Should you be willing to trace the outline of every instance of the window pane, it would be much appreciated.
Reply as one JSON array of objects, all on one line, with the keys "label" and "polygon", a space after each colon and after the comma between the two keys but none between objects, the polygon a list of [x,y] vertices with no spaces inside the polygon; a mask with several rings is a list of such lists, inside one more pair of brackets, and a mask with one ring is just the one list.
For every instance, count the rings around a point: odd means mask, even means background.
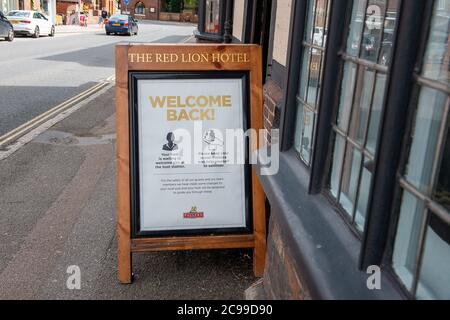
[{"label": "window pane", "polygon": [[379,62],[380,64],[387,65],[390,61],[391,54],[393,46],[394,33],[398,8],[399,0],[369,0],[366,15],[361,52],[360,55],[363,59],[373,62]]},{"label": "window pane", "polygon": [[399,5],[399,0],[389,0],[386,15],[384,22],[383,40],[381,44],[381,51],[379,55],[379,64],[387,66],[391,63],[391,59],[393,48],[394,37],[394,33],[396,25]]},{"label": "window pane", "polygon": [[303,68],[303,66],[308,66],[309,64],[309,60],[311,56],[311,49],[309,49],[305,48],[303,54],[302,69],[300,77],[300,81],[299,96],[303,101],[306,101],[306,96],[308,83],[309,73],[309,68]]},{"label": "window pane", "polygon": [[298,107],[297,117],[295,141],[295,147],[300,156],[305,163],[309,165],[311,160],[313,141],[313,135],[315,123],[315,114],[309,110],[300,103]]},{"label": "window pane", "polygon": [[[412,102],[417,106],[413,125],[409,153],[405,170],[405,178],[418,190],[418,195],[414,196],[405,190],[401,205],[400,216],[394,247],[393,263],[395,270],[410,291],[420,299],[450,299],[450,226],[446,217],[450,217],[450,145],[449,117],[447,113],[449,105],[449,97],[445,90],[440,91],[432,88],[428,83],[422,83],[418,98]],[[432,17],[422,73],[426,77],[433,83],[440,81],[448,84],[448,75],[449,55],[448,51],[449,23],[449,0],[434,1],[435,5]],[[413,286],[416,282],[418,287]]]},{"label": "window pane", "polygon": [[313,141],[313,131],[315,120],[315,114],[307,109],[308,108],[304,108],[303,125],[304,130],[302,143],[301,150],[300,154],[303,160],[308,164],[310,163],[312,151]]},{"label": "window pane", "polygon": [[442,0],[440,1],[435,1],[435,5],[426,52],[424,60],[423,75],[426,77],[444,82],[449,83],[450,79],[449,63],[450,61],[450,51],[448,50],[449,42],[450,12],[450,0]]},{"label": "window pane", "polygon": [[423,88],[420,94],[418,108],[414,126],[412,144],[409,159],[406,170],[406,179],[421,191],[429,195],[430,180],[432,173],[433,164],[436,150],[438,137],[442,119],[446,95],[433,89]]},{"label": "window pane", "polygon": [[[295,147],[302,160],[308,165],[311,161],[315,127],[315,115],[318,105],[318,98],[320,95],[321,81],[323,68],[322,63],[325,49],[322,47],[325,45],[328,19],[329,0],[309,0],[308,5],[305,32],[305,43],[303,43],[303,52],[299,83],[298,98],[298,104],[302,104],[297,108],[297,117],[295,137]],[[318,45],[324,49],[317,48]]]},{"label": "window pane", "polygon": [[305,31],[305,41],[311,44],[312,40],[313,27],[314,21],[314,17],[315,1],[310,0],[308,3],[307,21]]},{"label": "window pane", "polygon": [[447,135],[444,146],[442,150],[442,154],[443,154],[440,167],[436,189],[434,195],[434,199],[450,212],[450,122],[447,118]]},{"label": "window pane", "polygon": [[377,74],[377,77],[375,91],[373,101],[371,114],[368,135],[367,139],[366,148],[373,154],[375,154],[375,150],[377,142],[382,110],[384,100],[384,96],[386,83],[386,75],[382,74]]},{"label": "window pane", "polygon": [[297,114],[296,125],[296,131],[294,143],[295,144],[295,148],[300,155],[301,152],[303,137],[303,129],[302,131],[303,125],[303,106],[302,104],[298,104]]},{"label": "window pane", "polygon": [[400,212],[400,216],[395,242],[393,257],[393,265],[397,274],[408,289],[412,290],[413,276],[415,268],[415,261],[418,248],[418,243],[421,223],[422,223],[424,211],[425,208],[423,203],[408,192],[404,190]]},{"label": "window pane", "polygon": [[363,22],[365,18],[365,12],[366,8],[367,0],[354,0],[353,3],[351,22],[349,29],[349,37],[347,41],[347,48],[346,52],[351,55],[355,56],[359,56],[359,51],[361,40],[361,36],[363,28]]},{"label": "window pane", "polygon": [[386,0],[382,1],[376,0],[369,0],[365,18],[363,38],[361,51],[360,55],[363,59],[375,62],[377,61],[377,55],[379,50],[381,46],[381,39],[383,31],[383,27],[384,17],[386,9]]},{"label": "window pane", "polygon": [[317,0],[316,5],[315,15],[314,32],[313,41],[314,45],[320,46],[323,47],[325,46],[326,36],[326,27],[328,2],[327,0]]},{"label": "window pane", "polygon": [[374,88],[375,72],[366,70],[364,72],[363,68],[359,68],[364,74],[362,77],[362,81],[358,81],[357,90],[356,88],[357,94],[354,103],[352,119],[351,124],[349,130],[349,136],[355,140],[360,143],[361,146],[364,146],[365,140],[365,136],[368,124],[371,101],[373,88]]},{"label": "window pane", "polygon": [[373,165],[373,161],[365,159],[362,173],[361,182],[359,189],[359,193],[357,209],[355,218],[355,222],[358,230],[363,231],[366,218],[366,214],[372,177]]},{"label": "window pane", "polygon": [[206,10],[205,15],[206,19],[205,24],[205,32],[212,33],[219,33],[219,24],[220,4],[220,0],[206,0]]},{"label": "window pane", "polygon": [[[344,56],[344,66],[336,124],[339,129],[333,128],[337,133],[344,135],[348,146],[344,157],[340,183],[342,191],[338,195],[338,200],[345,211],[352,215],[352,222],[361,232],[364,227],[367,208],[370,195],[370,189],[374,166],[373,159],[375,152],[382,113],[386,86],[386,68],[381,68],[383,64],[388,66],[393,44],[399,0],[354,0],[346,49],[347,54],[361,59],[355,59]],[[336,172],[334,167],[331,172],[330,180],[335,179]],[[367,61],[374,63],[368,65]]]},{"label": "window pane", "polygon": [[302,100],[306,101],[306,97],[307,91],[309,72],[309,68],[308,67],[310,63],[311,49],[307,48],[304,48],[303,59],[301,69],[301,76],[300,81],[299,96]]},{"label": "window pane", "polygon": [[314,49],[312,49],[313,54],[312,52],[310,67],[309,84],[308,89],[307,102],[310,106],[315,107],[317,103],[318,92],[319,88],[319,80],[321,64],[321,51]]},{"label": "window pane", "polygon": [[347,132],[348,123],[350,116],[351,108],[353,100],[353,95],[356,77],[357,66],[354,63],[346,62],[344,66],[344,71],[341,88],[340,100],[337,123],[338,127],[345,132]]},{"label": "window pane", "polygon": [[450,226],[441,221],[437,218],[433,217],[427,229],[426,238],[418,287],[417,296],[420,299],[450,299],[450,274],[449,270],[450,266]]},{"label": "window pane", "polygon": [[339,135],[336,135],[334,149],[333,159],[332,164],[332,168],[330,180],[330,189],[332,194],[336,199],[338,196],[339,188],[341,171],[344,153],[345,146],[345,142],[344,138]]},{"label": "window pane", "polygon": [[344,163],[341,185],[340,203],[347,213],[351,215],[353,214],[353,211],[356,200],[356,192],[358,188],[360,170],[361,168],[361,162],[362,158],[361,153],[354,148],[348,145],[346,152]]}]

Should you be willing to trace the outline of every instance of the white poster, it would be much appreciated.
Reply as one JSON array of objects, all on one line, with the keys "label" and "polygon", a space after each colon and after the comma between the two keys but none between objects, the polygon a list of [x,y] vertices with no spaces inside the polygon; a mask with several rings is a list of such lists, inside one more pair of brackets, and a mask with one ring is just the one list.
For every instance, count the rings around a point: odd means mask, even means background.
[{"label": "white poster", "polygon": [[[138,138],[140,214],[140,232],[146,232],[209,229],[246,228],[245,172],[243,163],[236,163],[239,156],[231,156],[226,149],[227,130],[243,129],[244,123],[243,87],[244,79],[155,79],[147,80],[141,79],[137,81],[138,107]],[[242,151],[244,146],[238,144],[237,148]]]}]

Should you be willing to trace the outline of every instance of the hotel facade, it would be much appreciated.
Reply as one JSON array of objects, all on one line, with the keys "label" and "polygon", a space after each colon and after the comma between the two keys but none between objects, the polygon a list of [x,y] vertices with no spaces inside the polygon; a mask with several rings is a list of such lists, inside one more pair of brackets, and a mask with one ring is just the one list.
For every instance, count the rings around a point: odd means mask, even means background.
[{"label": "hotel facade", "polygon": [[199,23],[195,34],[199,42],[255,43],[262,45],[264,58],[264,123],[267,130],[266,142],[280,148],[280,169],[277,175],[259,177],[265,191],[268,213],[268,246],[264,277],[247,291],[247,298],[288,299],[450,299],[450,132],[449,128],[450,88],[450,52],[449,48],[450,0],[257,0],[204,0],[199,2]]}]

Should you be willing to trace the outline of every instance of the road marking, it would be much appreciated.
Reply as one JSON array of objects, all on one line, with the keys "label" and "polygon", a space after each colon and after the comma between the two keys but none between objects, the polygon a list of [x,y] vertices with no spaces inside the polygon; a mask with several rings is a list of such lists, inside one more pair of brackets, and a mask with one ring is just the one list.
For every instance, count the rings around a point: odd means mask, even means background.
[{"label": "road marking", "polygon": [[187,43],[194,39],[194,37],[196,36],[192,35],[190,36],[188,36],[184,41],[183,39],[182,43]]},{"label": "road marking", "polygon": [[40,134],[64,119],[68,116],[99,96],[105,92],[114,85],[115,76],[111,76],[85,91],[71,98],[60,104],[0,137],[0,160],[5,159]]}]

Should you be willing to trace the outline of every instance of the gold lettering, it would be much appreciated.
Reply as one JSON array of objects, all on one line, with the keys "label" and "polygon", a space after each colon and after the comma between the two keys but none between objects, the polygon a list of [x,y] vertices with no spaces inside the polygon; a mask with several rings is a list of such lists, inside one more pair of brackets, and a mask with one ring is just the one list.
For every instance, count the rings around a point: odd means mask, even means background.
[{"label": "gold lettering", "polygon": [[208,109],[206,110],[201,110],[200,113],[200,117],[201,121],[214,120],[214,116],[215,110],[213,109]]},{"label": "gold lettering", "polygon": [[231,57],[227,54],[222,54],[221,59],[223,63],[225,63],[229,62],[230,58]]},{"label": "gold lettering", "polygon": [[142,63],[145,62],[145,54],[136,54],[136,61],[137,63],[142,62]]},{"label": "gold lettering", "polygon": [[189,121],[189,116],[186,110],[182,109],[184,110],[181,110],[179,114],[178,121]]},{"label": "gold lettering", "polygon": [[198,53],[192,55],[192,62],[197,63],[201,61],[201,57],[200,54],[196,54]]},{"label": "gold lettering", "polygon": [[166,108],[170,109],[181,108],[192,108],[227,108],[232,107],[232,95],[226,95],[224,96],[189,96],[185,97],[179,96],[150,96],[148,97],[150,104],[152,108]]},{"label": "gold lettering", "polygon": [[178,98],[174,96],[168,96],[167,99],[167,107],[170,108],[177,108],[178,104],[177,105],[177,101],[180,101],[176,99]]},{"label": "gold lettering", "polygon": [[222,106],[225,107],[231,107],[232,105],[231,96],[227,95],[229,96],[222,96]]},{"label": "gold lettering", "polygon": [[219,96],[213,97],[215,96],[211,96],[209,97],[210,103],[210,107],[215,106],[222,106],[223,104],[221,102],[221,97]]},{"label": "gold lettering", "polygon": [[215,62],[217,62],[215,63],[220,62],[220,54],[212,54],[212,60],[213,64]]},{"label": "gold lettering", "polygon": [[193,96],[188,96],[186,99],[186,105],[189,107],[195,107],[195,97]]},{"label": "gold lettering", "polygon": [[[190,120],[195,121],[203,120],[198,116],[198,115],[200,111],[198,109],[194,109],[189,112],[189,116]],[[197,114],[197,116],[194,116],[194,114]]]},{"label": "gold lettering", "polygon": [[181,101],[181,97],[179,96],[177,96],[177,106],[181,108],[185,108],[186,106],[186,104],[183,104]]},{"label": "gold lettering", "polygon": [[204,96],[199,96],[197,99],[197,105],[200,107],[206,107],[208,104],[208,98]]},{"label": "gold lettering", "polygon": [[159,96],[155,97],[150,96],[149,99],[151,104],[153,108],[158,108],[156,107],[163,108],[166,103],[166,101],[167,97],[163,97],[163,98]]},{"label": "gold lettering", "polygon": [[177,118],[177,111],[175,110],[167,110],[167,120],[170,121],[175,121],[179,120]]},{"label": "gold lettering", "polygon": [[217,63],[250,63],[250,58],[248,53],[214,53],[210,54],[204,53],[183,53],[179,54],[173,53],[128,53],[128,59],[130,63],[175,63],[179,62],[186,63],[204,63],[208,62]]}]

